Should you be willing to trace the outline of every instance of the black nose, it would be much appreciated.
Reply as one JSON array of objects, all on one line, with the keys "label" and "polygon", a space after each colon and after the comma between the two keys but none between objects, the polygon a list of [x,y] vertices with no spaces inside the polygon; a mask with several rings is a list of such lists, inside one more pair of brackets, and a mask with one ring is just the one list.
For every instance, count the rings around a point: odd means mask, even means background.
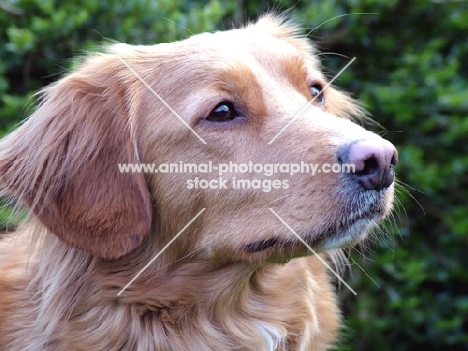
[{"label": "black nose", "polygon": [[376,139],[357,140],[342,147],[338,154],[338,159],[340,163],[354,164],[355,168],[352,175],[361,186],[367,190],[380,190],[388,187],[394,182],[394,171],[393,167],[398,161],[398,153],[393,144],[386,140],[381,138],[374,138]]}]

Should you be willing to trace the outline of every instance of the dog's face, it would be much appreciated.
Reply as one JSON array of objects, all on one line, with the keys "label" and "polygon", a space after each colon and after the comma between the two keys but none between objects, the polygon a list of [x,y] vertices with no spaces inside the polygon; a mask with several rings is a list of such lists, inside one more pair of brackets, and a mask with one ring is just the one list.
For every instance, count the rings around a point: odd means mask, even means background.
[{"label": "dog's face", "polygon": [[[151,56],[153,51],[162,55],[161,62],[155,61],[154,71],[137,65],[136,71],[146,71],[145,80],[159,83],[152,86],[207,143],[202,144],[151,92],[145,95],[144,131],[143,140],[155,140],[140,146],[143,163],[206,163],[211,160],[214,165],[233,163],[240,164],[302,164],[339,164],[339,151],[357,140],[380,139],[376,135],[343,118],[360,112],[350,99],[330,87],[320,96],[270,144],[269,143],[315,96],[327,83],[320,70],[312,49],[305,40],[294,37],[289,27],[278,27],[276,23],[265,20],[259,24],[243,29],[195,36],[185,41],[173,44],[168,48],[157,46],[142,49],[142,57]],[[147,177],[158,211],[158,222],[174,223],[171,218],[179,218],[182,211],[189,210],[182,220],[167,232],[174,233],[203,207],[208,208],[199,223],[187,236],[197,237],[197,233],[203,233],[189,249],[199,249],[202,254],[232,259],[244,258],[253,260],[284,255],[289,258],[307,253],[307,249],[295,237],[267,208],[273,208],[297,233],[317,250],[349,245],[359,240],[390,210],[393,193],[392,186],[377,190],[366,190],[350,174],[336,173],[302,173],[291,175],[280,173],[268,177],[260,173],[247,174],[227,172],[222,177],[227,180],[228,189],[187,189],[187,181],[194,178],[218,179],[218,174],[152,174]],[[271,179],[288,180],[289,187],[265,191],[261,189],[233,189],[233,179]],[[173,58],[185,52],[184,63]]]},{"label": "dog's face", "polygon": [[[393,169],[397,156],[393,146],[375,134],[365,130],[347,118],[363,114],[349,97],[331,87],[320,92],[327,84],[313,50],[307,40],[297,36],[293,28],[277,19],[268,17],[247,28],[194,36],[182,42],[141,47],[118,44],[108,54],[91,58],[79,69],[48,90],[44,104],[20,130],[19,137],[29,140],[29,149],[16,151],[43,165],[22,166],[12,162],[13,155],[2,156],[2,175],[9,191],[29,206],[48,228],[72,246],[106,258],[118,258],[151,241],[160,249],[202,209],[207,209],[166,252],[173,260],[190,253],[203,259],[222,261],[246,260],[250,261],[285,260],[307,254],[308,250],[291,231],[268,208],[273,209],[300,237],[316,250],[348,246],[357,242],[390,212],[393,195]],[[293,175],[278,170],[268,177],[264,172],[236,173],[231,169],[221,175],[228,189],[189,189],[188,185],[195,177],[220,181],[218,172],[204,174],[176,173],[119,173],[118,164],[130,163],[161,164],[202,164],[210,161],[215,167],[223,164],[284,165],[299,164],[318,165],[316,172],[300,172]],[[321,171],[323,165],[341,165],[348,162],[359,168],[353,173]],[[27,173],[21,166],[35,170],[30,189],[20,188],[18,175]],[[263,188],[238,189],[233,185],[239,179],[255,181]],[[33,129],[47,137],[45,143],[37,137],[31,137]],[[186,125],[180,121],[173,110],[185,121]]]}]

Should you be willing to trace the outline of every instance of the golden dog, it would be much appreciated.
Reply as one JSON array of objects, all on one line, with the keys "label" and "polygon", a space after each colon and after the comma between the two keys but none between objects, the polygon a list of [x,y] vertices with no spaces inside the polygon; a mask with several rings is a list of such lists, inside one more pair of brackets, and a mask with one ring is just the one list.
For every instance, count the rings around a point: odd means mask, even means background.
[{"label": "golden dog", "polygon": [[[42,92],[41,104],[33,115],[0,143],[0,179],[3,195],[30,213],[29,219],[13,234],[4,235],[0,243],[0,351],[114,351],[326,350],[336,343],[340,316],[330,273],[319,258],[329,260],[331,251],[360,242],[391,210],[393,195],[393,166],[397,160],[397,152],[391,143],[349,121],[364,114],[350,97],[327,85],[312,46],[297,28],[280,17],[267,14],[256,23],[240,29],[196,35],[180,42],[150,46],[112,45],[106,53],[89,55],[80,66]],[[231,168],[222,175],[230,188],[203,189],[193,185],[195,175],[181,172],[123,172],[117,165],[205,163],[226,164],[280,165],[285,164],[354,165],[354,172],[293,172],[270,175],[260,172],[244,173]],[[218,178],[216,172],[196,175],[210,181]],[[249,182],[236,187],[238,179],[250,177]],[[313,255],[303,242],[318,253]]]}]

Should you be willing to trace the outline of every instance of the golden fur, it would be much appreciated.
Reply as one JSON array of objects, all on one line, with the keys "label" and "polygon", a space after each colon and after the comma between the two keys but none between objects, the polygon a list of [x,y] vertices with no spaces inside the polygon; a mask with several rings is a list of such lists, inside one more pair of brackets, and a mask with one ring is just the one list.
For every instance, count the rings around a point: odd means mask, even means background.
[{"label": "golden fur", "polygon": [[[116,164],[135,163],[214,162],[289,163],[302,160],[315,164],[334,163],[338,147],[349,141],[378,137],[345,118],[362,116],[362,110],[347,96],[331,87],[325,91],[326,104],[310,106],[271,146],[266,143],[312,98],[308,87],[315,82],[326,84],[313,48],[292,25],[275,16],[265,16],[256,23],[240,29],[195,36],[180,42],[150,46],[113,45],[106,53],[91,55],[77,68],[41,93],[41,103],[36,112],[0,143],[0,177],[3,194],[30,211],[32,217],[13,234],[4,235],[0,243],[0,351],[68,351],[73,350],[198,351],[219,350],[272,351],[327,350],[336,342],[340,316],[330,275],[325,266],[291,235],[288,229],[267,210],[271,207],[301,236],[322,234],[330,225],[360,211],[361,203],[370,201],[379,208],[380,217],[340,240],[324,238],[323,248],[337,248],[354,243],[390,211],[394,187],[372,195],[357,193],[342,184],[338,174],[298,174],[290,179],[291,188],[264,192],[257,190],[188,190],[185,184],[194,174],[162,174],[120,173]],[[221,101],[234,101],[248,118],[241,123],[211,123],[203,119]],[[207,210],[119,297],[118,293],[203,207]],[[208,143],[202,144],[124,64],[123,59]],[[244,250],[251,243],[261,243],[273,236],[283,243],[263,250]]]}]

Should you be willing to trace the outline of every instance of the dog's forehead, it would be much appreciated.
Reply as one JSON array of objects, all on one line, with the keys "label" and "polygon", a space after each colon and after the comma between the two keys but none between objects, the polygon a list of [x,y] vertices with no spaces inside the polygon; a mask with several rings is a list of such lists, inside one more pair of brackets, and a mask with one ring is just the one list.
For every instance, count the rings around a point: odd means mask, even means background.
[{"label": "dog's forehead", "polygon": [[195,45],[204,51],[206,55],[212,57],[214,54],[218,59],[237,60],[244,61],[250,57],[254,58],[261,62],[267,57],[270,58],[282,57],[286,56],[306,60],[308,55],[295,46],[292,41],[284,40],[287,38],[279,38],[268,32],[256,29],[254,26],[249,28],[235,29],[210,33],[204,33],[191,37],[185,43],[190,46]]},{"label": "dog's forehead", "polygon": [[271,101],[282,101],[285,96],[293,96],[298,92],[306,97],[310,96],[309,85],[316,81],[324,81],[313,47],[308,41],[287,27],[275,26],[267,28],[255,24],[245,28],[198,34],[181,41],[147,46],[134,47],[127,45],[116,45],[113,51],[128,58],[147,81],[155,81],[158,91],[173,91],[177,87],[178,94],[172,94],[164,97],[174,104],[178,104],[177,96],[197,96],[193,101],[208,101],[211,96],[213,100],[225,99],[241,102],[245,105],[257,105],[260,100],[269,101],[268,106],[274,107]]},{"label": "dog's forehead", "polygon": [[249,27],[211,33],[204,33],[193,36],[179,43],[181,48],[193,53],[196,57],[197,64],[210,66],[209,74],[219,77],[234,71],[250,71],[256,76],[265,77],[264,72],[271,78],[282,80],[286,79],[295,84],[304,84],[308,76],[321,77],[318,61],[313,53],[313,47],[306,39],[288,34],[282,36],[254,25]]}]

